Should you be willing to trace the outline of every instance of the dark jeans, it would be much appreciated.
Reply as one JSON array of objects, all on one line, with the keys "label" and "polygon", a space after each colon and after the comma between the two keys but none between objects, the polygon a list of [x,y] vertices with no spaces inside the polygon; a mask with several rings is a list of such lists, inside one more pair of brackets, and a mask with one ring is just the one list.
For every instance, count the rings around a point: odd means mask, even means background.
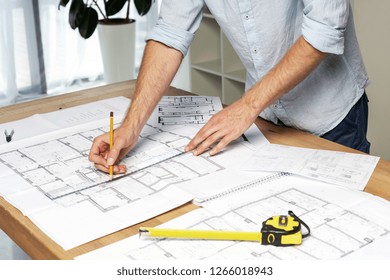
[{"label": "dark jeans", "polygon": [[368,122],[368,99],[366,93],[365,92],[361,98],[358,101],[351,109],[346,117],[335,128],[321,136],[322,138],[347,146],[361,151],[366,153],[370,153],[370,144],[367,140],[366,137]]}]

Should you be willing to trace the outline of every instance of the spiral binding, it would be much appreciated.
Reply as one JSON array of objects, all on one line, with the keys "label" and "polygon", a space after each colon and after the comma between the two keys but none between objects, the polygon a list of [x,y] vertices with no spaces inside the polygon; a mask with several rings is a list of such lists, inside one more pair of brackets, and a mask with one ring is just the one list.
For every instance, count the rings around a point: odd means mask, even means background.
[{"label": "spiral binding", "polygon": [[286,172],[277,172],[277,173],[261,178],[251,181],[251,182],[240,185],[214,195],[201,199],[194,199],[194,202],[198,205],[204,204],[216,199],[238,192],[245,190],[274,181],[284,177],[287,176],[291,175],[290,173]]}]

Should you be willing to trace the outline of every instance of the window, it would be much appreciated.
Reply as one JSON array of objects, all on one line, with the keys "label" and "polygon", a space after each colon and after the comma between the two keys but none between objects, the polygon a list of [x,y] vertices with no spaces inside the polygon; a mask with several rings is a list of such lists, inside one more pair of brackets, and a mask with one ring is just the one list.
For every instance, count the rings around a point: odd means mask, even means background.
[{"label": "window", "polygon": [[[87,87],[96,86],[104,83],[103,76],[103,69],[100,52],[98,33],[97,31],[87,40],[80,37],[77,31],[71,29],[68,23],[68,12],[70,5],[65,8],[58,9],[58,0],[0,0],[0,106],[53,94],[72,91]],[[147,16],[141,17],[134,13],[135,8],[131,9],[137,21],[136,58],[136,73],[142,56],[145,35],[157,17],[157,0]]]},{"label": "window", "polygon": [[102,82],[102,64],[100,58],[100,51],[96,33],[90,40],[84,40],[68,26],[67,10],[63,9],[58,12],[58,1],[48,0],[31,0],[27,1],[17,0],[0,0],[1,5],[0,28],[0,105],[22,100],[35,98],[44,95],[67,91],[71,91],[73,86],[94,82]]}]

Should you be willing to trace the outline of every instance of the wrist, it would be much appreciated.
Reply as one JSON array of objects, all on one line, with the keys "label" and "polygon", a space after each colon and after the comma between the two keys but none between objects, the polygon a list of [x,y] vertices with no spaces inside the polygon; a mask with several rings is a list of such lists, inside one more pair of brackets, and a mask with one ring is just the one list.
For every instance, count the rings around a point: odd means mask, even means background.
[{"label": "wrist", "polygon": [[124,131],[125,133],[131,137],[132,137],[135,135],[139,135],[142,129],[143,125],[139,124],[141,123],[133,117],[131,119],[127,117],[121,122],[120,129]]},{"label": "wrist", "polygon": [[251,115],[255,115],[257,116],[266,108],[266,104],[264,99],[258,92],[253,89],[250,89],[242,98],[243,103],[244,101],[245,106],[249,111]]}]

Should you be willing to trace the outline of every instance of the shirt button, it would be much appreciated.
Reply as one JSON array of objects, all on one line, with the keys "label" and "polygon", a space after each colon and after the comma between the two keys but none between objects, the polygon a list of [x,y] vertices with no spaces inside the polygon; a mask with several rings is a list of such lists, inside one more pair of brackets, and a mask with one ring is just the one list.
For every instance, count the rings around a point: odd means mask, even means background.
[{"label": "shirt button", "polygon": [[279,105],[275,104],[272,106],[276,109],[279,107],[277,106]]},{"label": "shirt button", "polygon": [[257,53],[258,50],[257,49],[253,49],[253,52],[256,53]]},{"label": "shirt button", "polygon": [[247,19],[249,19],[249,15],[245,15],[245,19],[249,20]]}]

